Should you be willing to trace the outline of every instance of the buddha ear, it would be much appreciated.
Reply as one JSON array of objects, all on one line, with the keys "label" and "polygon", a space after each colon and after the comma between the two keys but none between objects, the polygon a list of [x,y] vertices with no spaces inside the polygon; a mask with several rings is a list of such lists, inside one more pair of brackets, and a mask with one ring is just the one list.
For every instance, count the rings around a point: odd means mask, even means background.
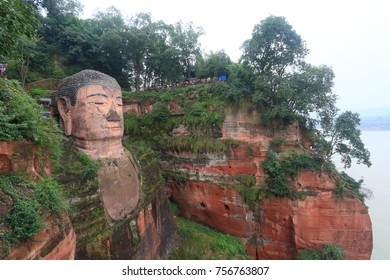
[{"label": "buddha ear", "polygon": [[71,105],[69,99],[66,97],[61,97],[57,100],[57,104],[58,110],[60,115],[64,126],[64,130],[66,135],[71,135],[72,129],[72,121],[70,107]]}]

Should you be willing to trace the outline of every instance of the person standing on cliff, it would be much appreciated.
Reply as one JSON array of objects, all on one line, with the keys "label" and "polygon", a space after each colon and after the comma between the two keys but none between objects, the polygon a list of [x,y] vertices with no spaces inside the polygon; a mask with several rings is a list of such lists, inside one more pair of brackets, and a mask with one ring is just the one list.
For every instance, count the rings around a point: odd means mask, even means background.
[{"label": "person standing on cliff", "polygon": [[0,65],[0,76],[3,76],[3,74],[6,70],[7,66],[7,63],[5,62],[1,62]]}]

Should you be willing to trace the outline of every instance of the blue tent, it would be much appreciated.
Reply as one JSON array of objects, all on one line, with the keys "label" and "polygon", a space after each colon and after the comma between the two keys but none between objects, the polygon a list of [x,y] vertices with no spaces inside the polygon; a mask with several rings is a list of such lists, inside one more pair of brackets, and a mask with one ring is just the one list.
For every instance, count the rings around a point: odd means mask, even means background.
[{"label": "blue tent", "polygon": [[219,79],[226,81],[227,79],[227,78],[224,74],[223,76],[219,76]]}]

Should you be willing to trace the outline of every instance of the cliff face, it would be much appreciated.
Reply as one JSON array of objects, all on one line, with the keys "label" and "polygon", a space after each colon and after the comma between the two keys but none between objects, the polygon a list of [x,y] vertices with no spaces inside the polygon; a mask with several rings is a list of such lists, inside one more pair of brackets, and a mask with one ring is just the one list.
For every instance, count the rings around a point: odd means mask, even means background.
[{"label": "cliff face", "polygon": [[[284,138],[281,155],[293,151],[302,152],[309,149],[309,143],[303,139],[298,127],[293,125],[283,130],[270,129],[260,125],[258,115],[249,103],[245,103],[238,109],[234,110],[229,108],[225,109],[225,119],[222,130],[222,139],[236,139],[239,144],[231,149],[226,155],[203,154],[202,159],[188,152],[172,152],[169,159],[162,162],[164,172],[176,174],[168,181],[172,191],[172,198],[179,206],[179,214],[216,229],[242,238],[246,244],[246,248],[254,259],[295,259],[300,249],[320,249],[323,244],[339,245],[348,259],[370,259],[372,248],[372,231],[370,218],[367,210],[361,201],[351,195],[343,198],[336,198],[333,192],[337,187],[337,178],[330,176],[325,172],[301,169],[296,177],[289,179],[289,189],[296,194],[295,198],[280,198],[268,195],[263,192],[266,178],[262,164],[267,158],[267,153],[273,140]],[[243,192],[244,186],[257,190],[257,199],[251,199],[251,192]],[[185,173],[189,180],[179,180],[175,178]]]},{"label": "cliff face", "polygon": [[12,249],[10,253],[5,259],[12,260],[31,260],[35,259],[50,260],[73,260],[75,255],[76,241],[76,236],[68,217],[64,217],[64,222],[63,226],[53,224],[53,220],[49,218],[45,223],[46,228],[42,230],[25,242],[20,242],[15,246]]},{"label": "cliff face", "polygon": [[[34,207],[43,208],[43,205],[36,206],[42,201],[36,199],[35,193],[39,187],[29,186],[29,182],[39,182],[43,177],[41,172],[45,171],[46,174],[50,174],[50,163],[43,157],[39,155],[36,145],[34,143],[26,141],[17,141],[13,142],[0,142],[0,173],[10,177],[0,178],[1,182],[0,195],[0,232],[3,234],[0,240],[0,256],[5,259],[35,259],[68,260],[74,259],[76,244],[76,236],[68,216],[64,213],[61,218],[51,213],[47,213],[48,209],[42,209],[41,213],[31,212],[35,209],[26,209],[27,205],[34,205]],[[43,216],[44,221],[40,230],[27,239],[24,236],[22,241],[14,239],[21,239],[19,237],[34,226],[28,224],[33,223],[41,219],[37,216]],[[22,201],[27,201],[34,204],[18,204],[16,196]],[[27,180],[22,188],[17,181],[23,180]],[[16,181],[14,185],[7,179],[12,177]],[[7,219],[10,214],[15,217],[12,222]],[[45,192],[46,196],[53,193]]]},{"label": "cliff face", "polygon": [[[46,174],[50,175],[51,171],[49,161],[39,156],[36,145],[30,141],[24,141],[2,142],[0,140],[0,174],[10,173],[18,175],[20,174],[25,175],[29,177],[34,180],[41,177],[41,167]],[[43,163],[44,166],[40,166],[40,162]]]}]

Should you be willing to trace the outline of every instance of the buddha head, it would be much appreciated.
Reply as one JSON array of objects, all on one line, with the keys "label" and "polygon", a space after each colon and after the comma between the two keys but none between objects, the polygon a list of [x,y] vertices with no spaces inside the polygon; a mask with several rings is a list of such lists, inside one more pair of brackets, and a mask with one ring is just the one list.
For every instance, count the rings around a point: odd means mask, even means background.
[{"label": "buddha head", "polygon": [[124,129],[123,120],[121,88],[115,79],[101,72],[90,70],[84,70],[64,79],[58,90],[57,101],[58,110],[64,126],[65,134],[72,138],[74,148],[94,158],[115,158],[120,157],[123,149],[121,141]]}]

